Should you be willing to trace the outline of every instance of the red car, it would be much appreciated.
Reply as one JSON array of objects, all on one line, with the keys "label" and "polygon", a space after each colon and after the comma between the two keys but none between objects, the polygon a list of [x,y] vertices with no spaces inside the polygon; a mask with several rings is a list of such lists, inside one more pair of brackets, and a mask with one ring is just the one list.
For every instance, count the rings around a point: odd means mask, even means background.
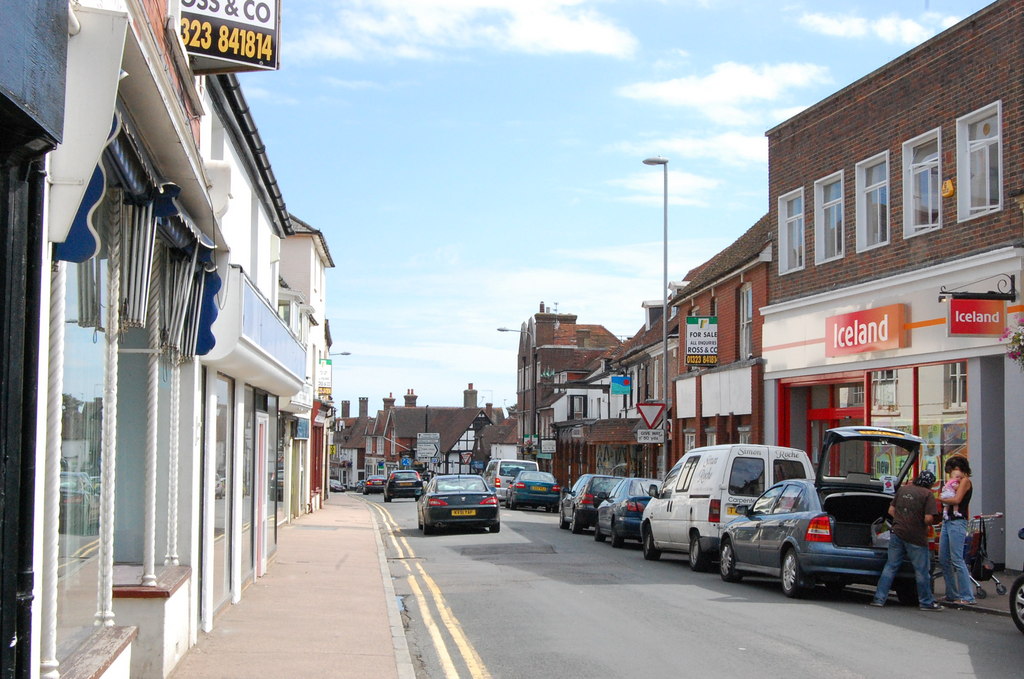
[{"label": "red car", "polygon": [[365,482],[363,489],[363,494],[366,495],[370,493],[383,493],[385,485],[386,479],[383,475],[374,475],[368,477]]}]

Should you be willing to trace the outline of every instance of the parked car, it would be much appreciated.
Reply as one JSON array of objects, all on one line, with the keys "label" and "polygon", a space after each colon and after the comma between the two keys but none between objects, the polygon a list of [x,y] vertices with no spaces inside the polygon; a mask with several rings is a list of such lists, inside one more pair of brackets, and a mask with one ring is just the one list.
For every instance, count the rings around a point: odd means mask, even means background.
[{"label": "parked car", "polygon": [[554,512],[558,504],[561,488],[552,474],[540,471],[525,470],[518,473],[507,489],[506,498],[506,506],[512,510],[522,507],[539,507],[549,512]]},{"label": "parked car", "polygon": [[416,499],[423,493],[423,482],[418,472],[414,470],[397,470],[390,473],[385,484],[383,493],[385,502],[389,502],[395,498],[406,497]]},{"label": "parked car", "polygon": [[[724,528],[720,549],[720,575],[727,582],[737,582],[747,573],[780,578],[783,592],[790,597],[798,597],[819,583],[836,590],[853,583],[875,585],[887,560],[887,541],[881,537],[893,496],[916,462],[923,439],[901,431],[879,427],[852,426],[828,430],[824,436],[819,468],[815,479],[790,479],[775,484],[748,506],[740,507],[740,516]],[[893,586],[903,604],[918,603],[913,570],[906,562]],[[897,478],[878,472],[899,469]]]},{"label": "parked car", "polygon": [[99,498],[95,491],[94,486],[88,475],[82,472],[73,472],[61,471],[60,483],[59,522],[58,532],[84,535],[93,534],[98,530],[99,516]]},{"label": "parked car", "polygon": [[496,493],[500,500],[504,501],[507,495],[508,487],[519,472],[526,470],[539,470],[538,462],[531,460],[509,459],[494,459],[489,461],[483,475],[485,481]]},{"label": "parked car", "polygon": [[568,529],[577,534],[594,525],[597,517],[597,506],[608,497],[609,493],[615,484],[621,477],[608,475],[582,474],[571,488],[563,492],[559,504],[559,528]]},{"label": "parked car", "polygon": [[417,502],[417,516],[418,526],[426,536],[438,530],[455,526],[480,527],[488,528],[491,533],[500,532],[499,502],[496,494],[479,475],[456,475],[436,475],[427,484]]},{"label": "parked car", "polygon": [[664,550],[688,553],[691,570],[706,571],[717,557],[722,526],[737,515],[737,507],[751,504],[769,486],[784,479],[814,477],[808,455],[803,450],[763,445],[731,444],[696,448],[686,453],[670,470],[657,497],[651,499],[645,508],[641,528],[644,559],[658,560]]},{"label": "parked car", "polygon": [[371,475],[365,480],[362,491],[364,495],[371,493],[383,493],[386,480],[386,477],[379,475]]},{"label": "parked car", "polygon": [[640,527],[644,510],[652,495],[657,493],[662,484],[658,479],[640,478],[626,478],[619,481],[610,492],[608,498],[598,505],[593,537],[600,543],[610,536],[612,546],[616,548],[622,547],[626,539],[640,541],[641,537]]},{"label": "parked car", "polygon": [[346,492],[346,486],[338,479],[331,478],[329,481],[329,490],[332,492]]}]

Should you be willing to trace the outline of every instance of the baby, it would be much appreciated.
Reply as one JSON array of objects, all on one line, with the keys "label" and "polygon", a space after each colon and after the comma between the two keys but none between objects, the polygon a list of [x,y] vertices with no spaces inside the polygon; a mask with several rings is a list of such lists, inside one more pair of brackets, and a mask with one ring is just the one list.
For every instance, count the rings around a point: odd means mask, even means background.
[{"label": "baby", "polygon": [[[941,489],[940,496],[941,499],[947,499],[955,497],[962,478],[964,475],[960,469],[956,468],[951,471],[948,479]],[[949,520],[955,518],[964,518],[959,509],[959,505],[949,505],[943,504],[943,520]]]}]

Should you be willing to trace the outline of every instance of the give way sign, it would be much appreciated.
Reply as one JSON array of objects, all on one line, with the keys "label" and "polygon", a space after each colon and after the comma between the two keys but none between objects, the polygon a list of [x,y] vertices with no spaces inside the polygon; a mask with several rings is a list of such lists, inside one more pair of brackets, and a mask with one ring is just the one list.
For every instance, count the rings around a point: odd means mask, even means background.
[{"label": "give way sign", "polygon": [[637,408],[643,421],[651,429],[656,428],[660,422],[665,410],[665,403],[661,402],[644,402],[637,404]]}]

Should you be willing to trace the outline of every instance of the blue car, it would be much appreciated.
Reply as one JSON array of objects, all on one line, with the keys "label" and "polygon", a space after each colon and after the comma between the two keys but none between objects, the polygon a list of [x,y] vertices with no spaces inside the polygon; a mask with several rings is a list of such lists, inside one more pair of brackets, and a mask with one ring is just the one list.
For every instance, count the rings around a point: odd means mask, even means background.
[{"label": "blue car", "polygon": [[546,511],[554,512],[559,502],[561,489],[553,475],[547,472],[528,470],[524,470],[518,473],[507,489],[506,496],[506,505],[510,510],[528,506],[542,508]]},{"label": "blue car", "polygon": [[656,479],[640,478],[624,478],[611,490],[607,499],[598,506],[594,535],[595,541],[602,542],[610,535],[612,547],[621,548],[626,539],[641,541],[640,529],[644,510],[651,496],[651,487],[657,493],[662,483]]}]

